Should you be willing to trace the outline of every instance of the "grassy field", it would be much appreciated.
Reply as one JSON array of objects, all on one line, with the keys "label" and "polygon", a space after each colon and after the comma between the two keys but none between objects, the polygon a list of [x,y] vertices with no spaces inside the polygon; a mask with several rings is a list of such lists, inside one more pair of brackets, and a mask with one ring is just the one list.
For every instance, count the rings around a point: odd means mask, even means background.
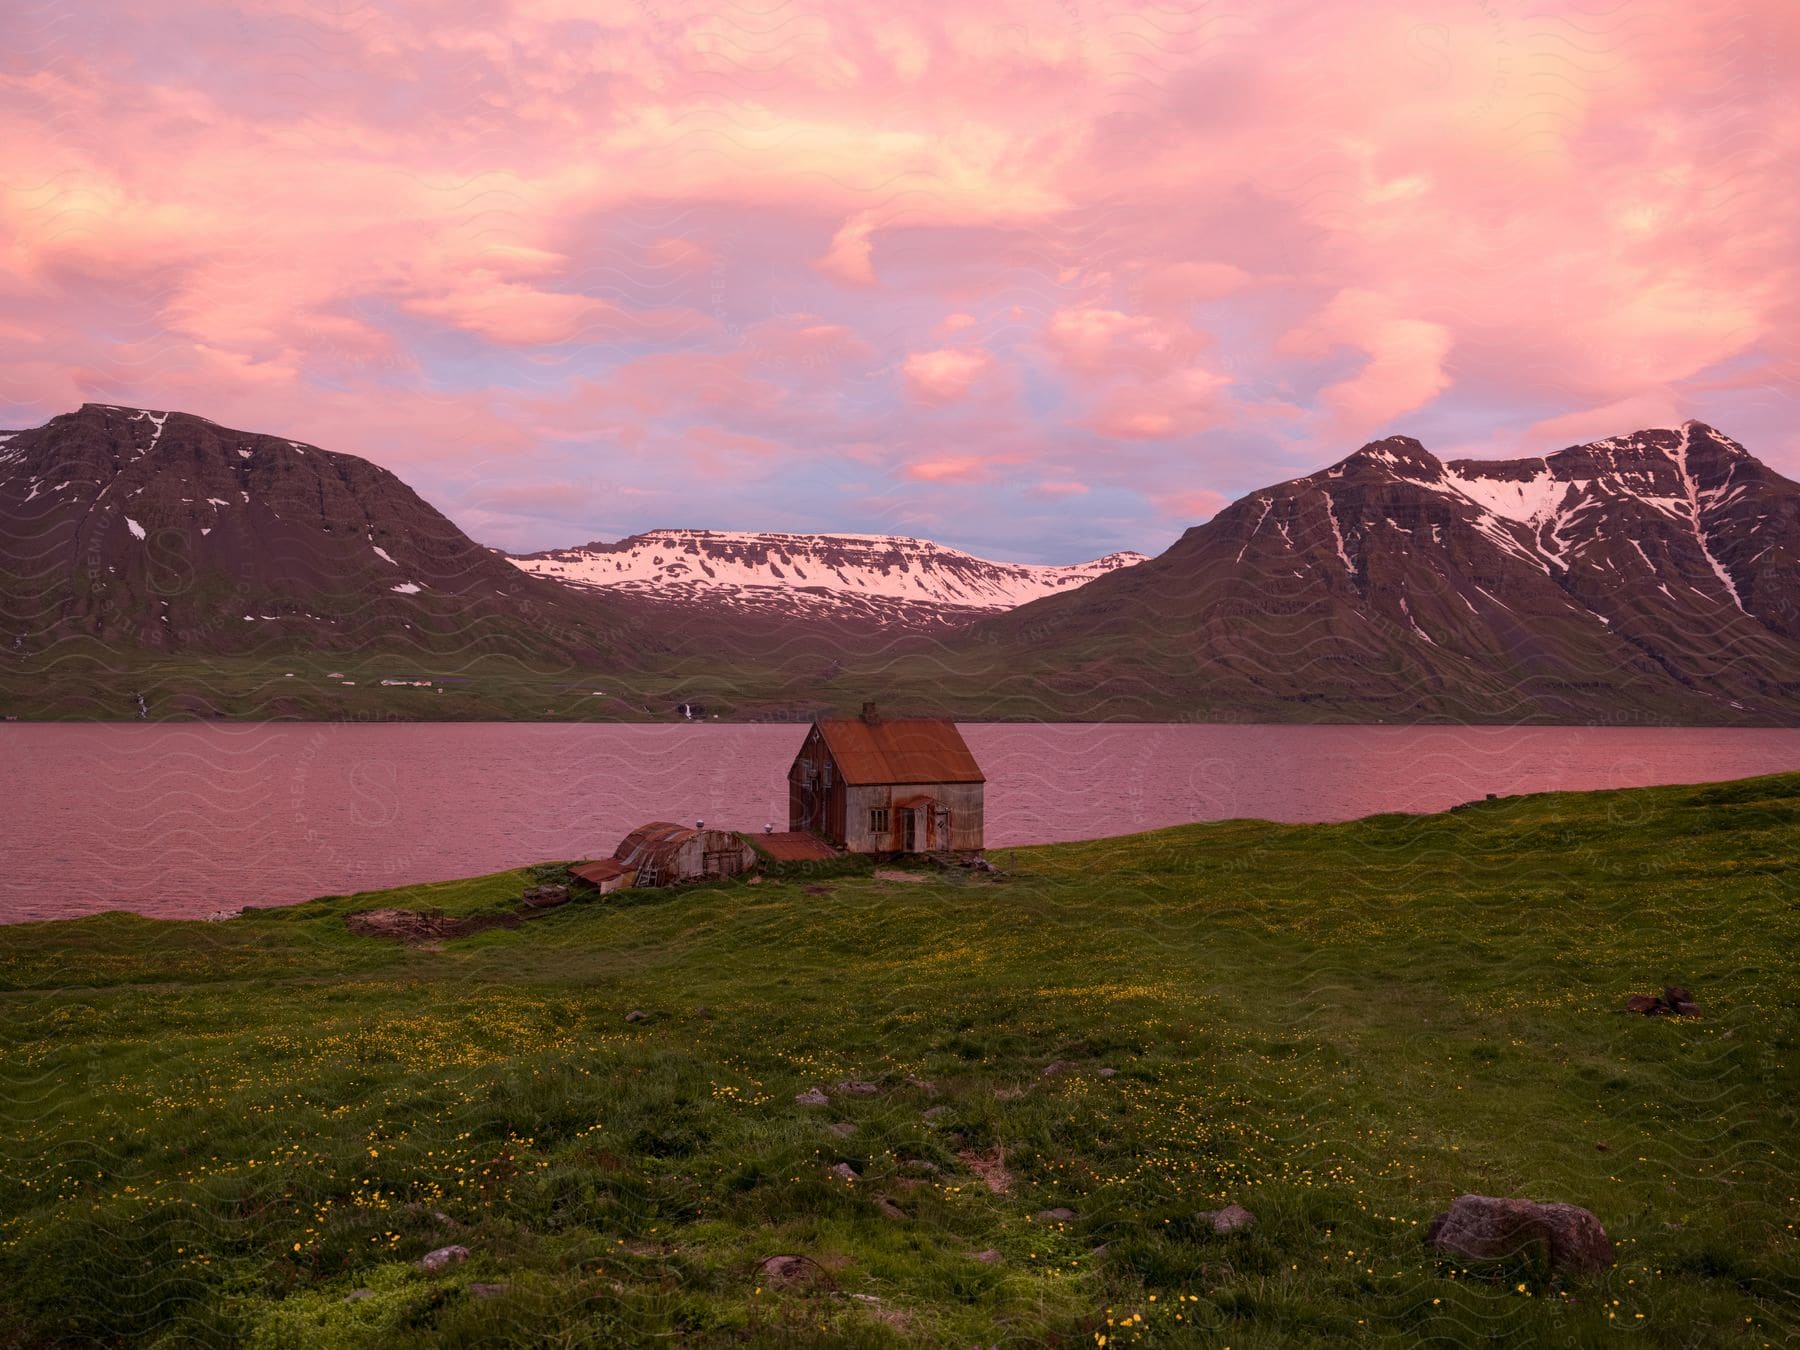
[{"label": "grassy field", "polygon": [[[1800,975],[1800,774],[1726,785],[1512,799],[1439,815],[1301,828],[1237,821],[995,855],[1009,876],[887,881],[860,870],[611,897],[424,950],[350,935],[342,916],[380,903],[474,914],[507,907],[527,873],[316,902],[212,925],[112,916],[0,929],[0,1344],[614,1344],[1275,1345],[1335,1342],[1777,1346],[1800,1336]],[[1619,1245],[1613,1272],[1563,1283],[1530,1266],[1476,1272],[1431,1258],[1420,1238],[1428,1219],[1464,1191],[1565,1200],[1592,1208]],[[1616,1012],[1626,994],[1689,984],[1705,1016],[1648,1020]],[[1253,1232],[1219,1238],[1196,1215],[1232,1200],[1260,1216]],[[472,1255],[438,1274],[413,1262],[451,1242]],[[777,1281],[759,1263],[794,1254],[801,1279]]]}]

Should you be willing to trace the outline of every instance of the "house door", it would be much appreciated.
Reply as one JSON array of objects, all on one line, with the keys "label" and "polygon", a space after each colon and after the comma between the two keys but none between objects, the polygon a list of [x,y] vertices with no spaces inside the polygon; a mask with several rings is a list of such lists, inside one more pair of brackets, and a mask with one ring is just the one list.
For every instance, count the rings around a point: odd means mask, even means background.
[{"label": "house door", "polygon": [[903,809],[902,814],[903,836],[903,850],[910,853],[918,851],[917,831],[918,827],[918,812],[913,809]]},{"label": "house door", "polygon": [[736,849],[706,851],[704,855],[704,875],[725,878],[738,875],[742,869],[742,856],[740,851]]}]

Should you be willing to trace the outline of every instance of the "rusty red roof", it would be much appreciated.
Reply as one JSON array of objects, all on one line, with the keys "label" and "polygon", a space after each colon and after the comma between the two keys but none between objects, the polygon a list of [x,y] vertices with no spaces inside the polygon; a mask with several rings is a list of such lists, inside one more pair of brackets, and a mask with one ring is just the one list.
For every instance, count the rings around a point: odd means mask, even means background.
[{"label": "rusty red roof", "polygon": [[872,721],[860,719],[823,719],[816,724],[845,782],[854,785],[971,782],[986,781],[954,722],[939,719],[883,719]]},{"label": "rusty red roof", "polygon": [[827,860],[838,856],[837,850],[826,841],[807,831],[789,831],[752,836],[752,841],[774,860],[784,862]]}]

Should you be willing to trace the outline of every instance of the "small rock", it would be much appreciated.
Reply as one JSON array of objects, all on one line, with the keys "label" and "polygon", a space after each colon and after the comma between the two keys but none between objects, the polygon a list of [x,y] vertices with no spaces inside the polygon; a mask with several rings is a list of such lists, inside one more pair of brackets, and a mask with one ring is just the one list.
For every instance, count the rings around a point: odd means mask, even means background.
[{"label": "small rock", "polygon": [[1108,1254],[1110,1249],[1108,1244],[1101,1244],[1090,1249],[1088,1254],[1093,1257],[1102,1257]]},{"label": "small rock", "polygon": [[469,1291],[475,1298],[488,1299],[504,1296],[510,1289],[510,1285],[506,1283],[476,1283],[469,1286]]},{"label": "small rock", "polygon": [[907,1085],[930,1096],[936,1096],[940,1092],[937,1084],[931,1081],[910,1076],[905,1080]]},{"label": "small rock", "polygon": [[1675,1015],[1686,1016],[1699,1016],[1700,1009],[1689,990],[1678,986],[1669,986],[1664,988],[1663,1001]]},{"label": "small rock", "polygon": [[827,1127],[829,1132],[838,1138],[846,1138],[856,1133],[857,1126],[849,1122],[835,1122]]},{"label": "small rock", "polygon": [[868,1096],[875,1095],[880,1091],[876,1083],[854,1080],[841,1080],[834,1085],[834,1090],[842,1095],[861,1096]]},{"label": "small rock", "polygon": [[747,880],[747,884],[756,885],[762,884],[763,878],[760,874],[750,876]]},{"label": "small rock", "polygon": [[758,1270],[765,1283],[774,1287],[787,1287],[817,1283],[825,1273],[817,1263],[803,1256],[785,1254],[768,1257],[758,1263]]},{"label": "small rock", "polygon": [[806,1091],[796,1095],[794,1099],[798,1104],[811,1107],[828,1105],[829,1098],[816,1086]]},{"label": "small rock", "polygon": [[1001,1255],[998,1250],[991,1248],[974,1254],[972,1259],[987,1264],[998,1263],[1001,1259]]},{"label": "small rock", "polygon": [[1449,1211],[1433,1218],[1426,1231],[1425,1240],[1442,1255],[1471,1260],[1500,1260],[1522,1255],[1542,1255],[1553,1272],[1597,1273],[1613,1265],[1614,1247],[1597,1218],[1587,1209],[1564,1203],[1540,1203],[1526,1200],[1463,1194],[1454,1201]]},{"label": "small rock", "polygon": [[1075,1212],[1067,1207],[1056,1207],[1039,1211],[1034,1215],[1034,1219],[1040,1222],[1050,1222],[1065,1223],[1073,1221],[1076,1217]]},{"label": "small rock", "polygon": [[1644,1016],[1699,1016],[1701,1011],[1690,990],[1680,986],[1666,986],[1661,996],[1635,994],[1627,997],[1623,1011]]},{"label": "small rock", "polygon": [[1609,1144],[1604,1141],[1600,1141],[1595,1144],[1596,1151],[1604,1153],[1609,1151]]},{"label": "small rock", "polygon": [[347,1303],[359,1302],[374,1297],[374,1291],[366,1288],[359,1288],[348,1294],[343,1301]]},{"label": "small rock", "polygon": [[571,897],[567,886],[555,885],[544,885],[529,888],[523,893],[522,901],[528,908],[537,909],[554,908],[568,903]]},{"label": "small rock", "polygon": [[1227,1235],[1253,1227],[1257,1221],[1253,1213],[1233,1202],[1220,1209],[1201,1212],[1198,1217],[1209,1224],[1216,1234]]},{"label": "small rock", "polygon": [[625,1020],[629,1023],[640,1023],[649,1020],[649,1014],[640,1009],[634,1009],[625,1014]]},{"label": "small rock", "polygon": [[1097,1072],[1099,1077],[1104,1078],[1110,1078],[1116,1075],[1118,1071],[1112,1067],[1102,1067]]},{"label": "small rock", "polygon": [[1048,1077],[1060,1076],[1071,1071],[1071,1066],[1064,1061],[1056,1060],[1045,1066],[1041,1072],[1041,1076]]},{"label": "small rock", "polygon": [[693,1012],[694,1016],[705,1019],[711,1019],[713,1014],[709,1007],[702,1005],[695,1008]]},{"label": "small rock", "polygon": [[903,1221],[908,1218],[907,1214],[897,1205],[884,1195],[877,1199],[877,1207],[884,1217],[894,1221]]},{"label": "small rock", "polygon": [[466,1247],[459,1245],[451,1245],[431,1251],[416,1262],[418,1267],[430,1273],[436,1273],[467,1260],[470,1254]]},{"label": "small rock", "polygon": [[860,1179],[860,1174],[849,1164],[845,1162],[840,1162],[831,1169],[831,1174],[841,1180],[852,1182]]},{"label": "small rock", "polygon": [[929,1108],[922,1113],[922,1119],[928,1123],[934,1123],[950,1112],[949,1106],[940,1105]]}]

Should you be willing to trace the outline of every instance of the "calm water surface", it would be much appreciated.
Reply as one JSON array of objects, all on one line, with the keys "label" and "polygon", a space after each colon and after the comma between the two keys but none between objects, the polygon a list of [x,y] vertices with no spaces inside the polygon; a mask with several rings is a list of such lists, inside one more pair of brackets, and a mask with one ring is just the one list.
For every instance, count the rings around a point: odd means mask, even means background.
[{"label": "calm water surface", "polygon": [[[806,731],[801,725],[312,724],[23,725],[0,728],[0,923],[123,908],[168,917],[489,872],[534,861],[607,855],[630,828],[657,818],[755,830],[785,826],[785,772]],[[1382,811],[1431,811],[1494,793],[1699,782],[1800,768],[1800,730],[974,724],[963,729],[988,778],[988,841],[991,847],[1112,835],[1194,820],[1255,817],[1294,822],[1346,819]]]}]

